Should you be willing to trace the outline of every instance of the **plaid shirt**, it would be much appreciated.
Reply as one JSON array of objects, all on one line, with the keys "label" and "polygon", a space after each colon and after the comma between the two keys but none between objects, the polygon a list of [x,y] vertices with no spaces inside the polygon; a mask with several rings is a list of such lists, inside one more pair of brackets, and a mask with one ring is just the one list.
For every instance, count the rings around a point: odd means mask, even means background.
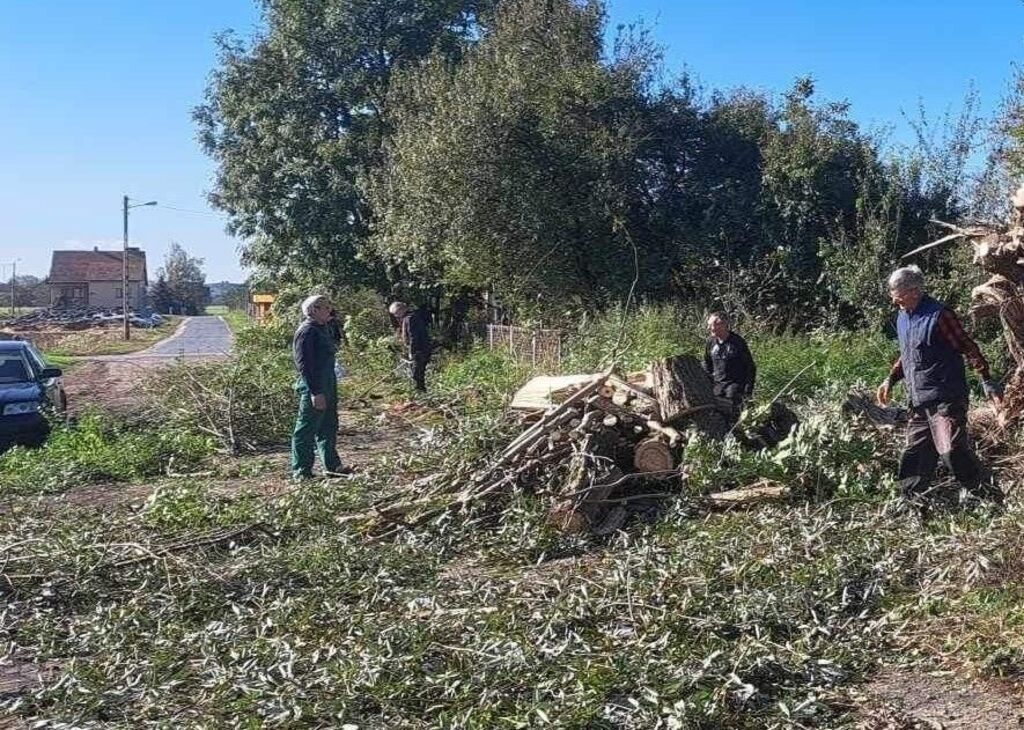
[{"label": "plaid shirt", "polygon": [[[963,356],[968,363],[978,374],[983,380],[988,380],[990,376],[988,363],[977,344],[964,330],[955,312],[948,308],[944,308],[939,316],[938,323],[939,332],[952,349]],[[889,376],[890,383],[895,383],[903,379],[904,375],[903,367],[900,357],[893,363]]]}]

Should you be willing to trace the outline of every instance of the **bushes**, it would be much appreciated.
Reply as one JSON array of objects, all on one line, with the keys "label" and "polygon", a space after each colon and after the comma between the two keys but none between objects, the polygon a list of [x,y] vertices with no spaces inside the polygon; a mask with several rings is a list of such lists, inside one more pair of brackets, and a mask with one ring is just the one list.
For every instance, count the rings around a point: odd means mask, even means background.
[{"label": "bushes", "polygon": [[0,457],[0,495],[55,492],[79,485],[107,481],[124,481],[157,475],[165,471],[172,462],[175,469],[187,469],[200,463],[213,452],[213,442],[208,438],[191,432],[165,427],[157,429],[141,428],[122,424],[97,414],[87,414],[75,424],[56,428],[44,446],[35,450],[15,448]]}]

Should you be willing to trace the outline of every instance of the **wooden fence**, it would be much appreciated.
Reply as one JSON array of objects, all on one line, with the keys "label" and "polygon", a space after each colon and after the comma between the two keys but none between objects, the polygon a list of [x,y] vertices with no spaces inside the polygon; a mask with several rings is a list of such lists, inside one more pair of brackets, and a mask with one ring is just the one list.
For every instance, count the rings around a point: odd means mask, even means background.
[{"label": "wooden fence", "polygon": [[515,326],[487,324],[487,340],[489,349],[505,351],[518,362],[538,368],[557,370],[561,364],[562,350],[562,331],[555,329],[534,329]]}]

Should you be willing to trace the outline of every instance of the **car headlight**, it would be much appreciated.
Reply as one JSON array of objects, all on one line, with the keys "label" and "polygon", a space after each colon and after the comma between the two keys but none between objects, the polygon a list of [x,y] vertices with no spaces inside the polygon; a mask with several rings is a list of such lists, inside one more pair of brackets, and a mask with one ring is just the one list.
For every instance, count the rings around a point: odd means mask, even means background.
[{"label": "car headlight", "polygon": [[39,401],[26,401],[6,404],[3,409],[3,415],[17,415],[38,412],[40,407]]}]

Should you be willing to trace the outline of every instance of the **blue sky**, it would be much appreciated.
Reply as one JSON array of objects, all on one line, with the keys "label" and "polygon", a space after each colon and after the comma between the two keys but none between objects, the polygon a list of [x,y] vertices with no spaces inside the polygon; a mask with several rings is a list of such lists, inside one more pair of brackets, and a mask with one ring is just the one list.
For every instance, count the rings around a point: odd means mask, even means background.
[{"label": "blue sky", "polygon": [[[243,279],[235,241],[225,234],[223,221],[205,203],[213,168],[197,146],[190,111],[200,99],[215,58],[214,34],[229,27],[246,36],[257,26],[258,14],[253,0],[179,0],[173,3],[147,3],[136,0],[2,0],[0,35],[0,214],[0,265],[20,258],[19,271],[45,276],[53,248],[120,247],[122,194],[163,204],[132,212],[132,242],[147,249],[154,271],[172,240],[206,259],[209,281]],[[901,0],[834,3],[821,0],[610,0],[611,25],[642,20],[663,47],[669,73],[687,69],[710,89],[744,85],[776,92],[784,91],[798,75],[812,74],[823,98],[850,100],[854,117],[867,127],[891,128],[894,141],[909,138],[901,111],[914,111],[920,98],[932,116],[958,109],[970,82],[976,84],[984,110],[993,111],[1008,88],[1013,63],[1024,58],[1024,3],[1019,0]]]}]

